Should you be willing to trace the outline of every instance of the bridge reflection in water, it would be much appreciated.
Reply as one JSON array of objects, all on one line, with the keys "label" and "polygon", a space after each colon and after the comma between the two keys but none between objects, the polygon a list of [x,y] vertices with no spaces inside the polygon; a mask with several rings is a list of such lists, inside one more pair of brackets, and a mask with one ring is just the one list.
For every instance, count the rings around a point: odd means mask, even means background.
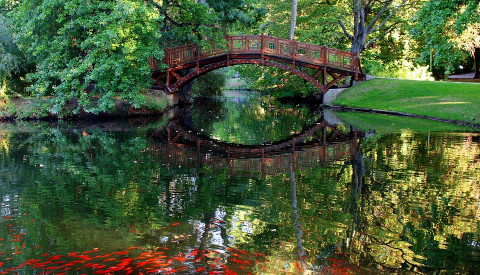
[{"label": "bridge reflection in water", "polygon": [[171,165],[193,166],[199,168],[206,166],[216,169],[228,169],[232,175],[264,176],[291,172],[297,169],[311,168],[320,165],[341,160],[355,159],[358,154],[359,145],[365,133],[350,128],[347,132],[339,130],[337,126],[329,124],[322,118],[301,133],[287,139],[269,144],[255,145],[245,145],[228,143],[213,139],[195,130],[181,119],[174,119],[170,120],[167,127],[158,131],[153,135],[158,143],[151,144],[150,148],[160,156],[167,156]]}]

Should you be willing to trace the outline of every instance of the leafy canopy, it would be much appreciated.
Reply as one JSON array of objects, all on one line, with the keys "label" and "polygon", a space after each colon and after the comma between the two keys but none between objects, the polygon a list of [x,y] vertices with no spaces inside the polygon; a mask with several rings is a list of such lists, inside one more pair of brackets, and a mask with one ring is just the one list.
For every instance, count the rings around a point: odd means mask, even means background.
[{"label": "leafy canopy", "polygon": [[[163,58],[158,45],[162,17],[152,7],[139,0],[102,1],[98,0],[34,0],[32,1],[20,1],[10,14],[14,19],[19,47],[37,65],[35,71],[28,75],[28,79],[34,84],[28,89],[36,96],[52,96],[52,112],[59,113],[69,99],[75,98],[79,99],[79,106],[92,113],[112,109],[116,96],[124,99],[136,106],[142,104],[143,98],[140,93],[151,86],[150,69],[147,62],[149,57]],[[90,93],[85,92],[88,84],[96,84]]]},{"label": "leafy canopy", "polygon": [[[434,50],[434,66],[443,67],[446,74],[452,73],[455,69],[454,65],[462,62],[466,57],[466,50],[470,44],[470,50],[473,46],[480,47],[480,42],[478,38],[480,27],[480,2],[477,0],[453,0],[449,1],[439,0],[430,0],[425,3],[414,18],[415,26],[411,31],[412,36],[420,42],[418,49],[420,53],[420,58],[425,61],[429,59],[431,51]],[[461,37],[464,39],[458,39],[464,33],[471,33],[472,35],[468,37]],[[477,45],[470,43],[475,41],[479,41]]]}]

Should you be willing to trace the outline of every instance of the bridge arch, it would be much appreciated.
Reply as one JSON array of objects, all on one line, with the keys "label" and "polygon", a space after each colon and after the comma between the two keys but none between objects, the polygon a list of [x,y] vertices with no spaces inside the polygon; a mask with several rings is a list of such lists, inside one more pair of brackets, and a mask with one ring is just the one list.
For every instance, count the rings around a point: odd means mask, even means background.
[{"label": "bridge arch", "polygon": [[[159,129],[153,133],[154,141],[150,146],[162,156],[168,156],[170,160],[181,165],[195,165],[200,168],[206,165],[210,167],[227,168],[233,173],[250,174],[257,175],[261,173],[262,177],[294,170],[298,167],[312,167],[348,158],[355,159],[359,149],[359,145],[363,137],[363,132],[354,131],[344,132],[329,124],[323,119],[318,120],[315,124],[307,127],[300,133],[271,144],[255,145],[244,145],[228,143],[213,139],[192,129],[183,119],[173,118],[165,128]],[[327,136],[326,128],[330,128],[331,134]],[[166,142],[167,146],[160,146]]]},{"label": "bridge arch", "polygon": [[[266,157],[281,154],[288,153],[294,150],[303,150],[309,148],[321,146],[333,146],[341,144],[351,144],[352,156],[358,148],[358,139],[363,138],[363,133],[358,131],[351,130],[347,133],[338,130],[336,126],[330,124],[322,118],[313,124],[305,128],[299,133],[282,140],[277,141],[272,143],[252,145],[234,144],[213,139],[197,131],[189,126],[185,121],[177,119],[170,120],[165,131],[161,131],[154,134],[156,136],[166,136],[166,140],[171,144],[180,145],[184,148],[202,149],[209,154],[227,156],[232,159],[237,158],[247,159],[251,158]],[[332,135],[327,137],[327,128],[331,131]],[[320,136],[316,135],[320,132]]]},{"label": "bridge arch", "polygon": [[[304,72],[298,69],[294,69],[290,66],[281,63],[266,61],[262,65],[259,60],[251,59],[247,59],[243,60],[242,59],[238,60],[231,60],[229,64],[225,61],[210,64],[204,67],[200,67],[198,72],[194,71],[188,73],[176,81],[170,88],[177,89],[181,89],[185,85],[196,78],[211,71],[213,71],[225,67],[248,64],[272,67],[287,71],[307,81],[316,87],[322,90],[323,85],[316,79]],[[337,83],[342,79],[338,79],[333,85]]]},{"label": "bridge arch", "polygon": [[[245,64],[253,64],[278,68],[287,71],[304,79],[316,87],[324,94],[335,84],[349,76],[353,77],[355,80],[364,79],[365,75],[361,71],[358,55],[348,52],[305,43],[268,36],[260,35],[252,35],[226,36],[226,46],[217,49],[214,44],[210,49],[206,50],[195,44],[191,44],[165,50],[165,58],[163,62],[169,67],[165,70],[160,70],[155,59],[150,59],[150,65],[153,70],[152,77],[158,86],[170,93],[176,93],[186,84],[201,75],[216,69],[229,66]],[[301,68],[309,68],[316,72],[310,75]]]}]

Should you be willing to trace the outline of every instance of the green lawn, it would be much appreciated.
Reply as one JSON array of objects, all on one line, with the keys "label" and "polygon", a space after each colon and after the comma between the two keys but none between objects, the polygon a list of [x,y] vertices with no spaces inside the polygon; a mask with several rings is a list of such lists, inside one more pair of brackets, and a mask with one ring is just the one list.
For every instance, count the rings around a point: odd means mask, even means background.
[{"label": "green lawn", "polygon": [[333,103],[336,105],[395,111],[461,121],[478,124],[480,124],[480,84],[474,83],[460,83],[419,81],[390,79],[374,79],[343,91]]},{"label": "green lawn", "polygon": [[377,114],[352,112],[333,112],[344,124],[353,126],[358,129],[367,132],[370,130],[374,130],[379,134],[384,132],[388,133],[395,132],[402,132],[406,130],[418,133],[439,132],[479,132],[479,129],[472,128],[446,123],[424,119]]}]

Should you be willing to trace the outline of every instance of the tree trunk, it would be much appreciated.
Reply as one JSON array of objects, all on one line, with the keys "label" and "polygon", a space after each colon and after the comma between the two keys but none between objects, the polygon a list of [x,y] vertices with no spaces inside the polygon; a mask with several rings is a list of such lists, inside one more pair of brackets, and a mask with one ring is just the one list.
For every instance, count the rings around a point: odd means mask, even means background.
[{"label": "tree trunk", "polygon": [[353,10],[354,14],[354,27],[351,52],[356,53],[360,54],[365,48],[366,36],[365,15],[363,7],[359,0],[355,0],[354,2],[354,6]]},{"label": "tree trunk", "polygon": [[[339,17],[338,22],[344,34],[352,43],[351,51],[355,53],[360,53],[374,43],[378,39],[384,36],[389,28],[385,25],[399,9],[403,9],[408,5],[408,0],[399,0],[399,5],[395,6],[392,6],[394,0],[388,0],[380,1],[372,0],[368,1],[360,0],[352,0],[353,16],[353,31],[348,31],[346,26]],[[369,35],[373,36],[368,41],[367,38]],[[370,22],[366,22],[368,18]]]},{"label": "tree trunk", "polygon": [[294,39],[294,35],[296,24],[297,10],[298,0],[292,0],[291,15],[291,24],[290,28],[289,39],[292,40]]},{"label": "tree trunk", "polygon": [[480,79],[480,48],[475,48],[474,56],[475,62],[476,71],[475,72],[475,78]]}]

